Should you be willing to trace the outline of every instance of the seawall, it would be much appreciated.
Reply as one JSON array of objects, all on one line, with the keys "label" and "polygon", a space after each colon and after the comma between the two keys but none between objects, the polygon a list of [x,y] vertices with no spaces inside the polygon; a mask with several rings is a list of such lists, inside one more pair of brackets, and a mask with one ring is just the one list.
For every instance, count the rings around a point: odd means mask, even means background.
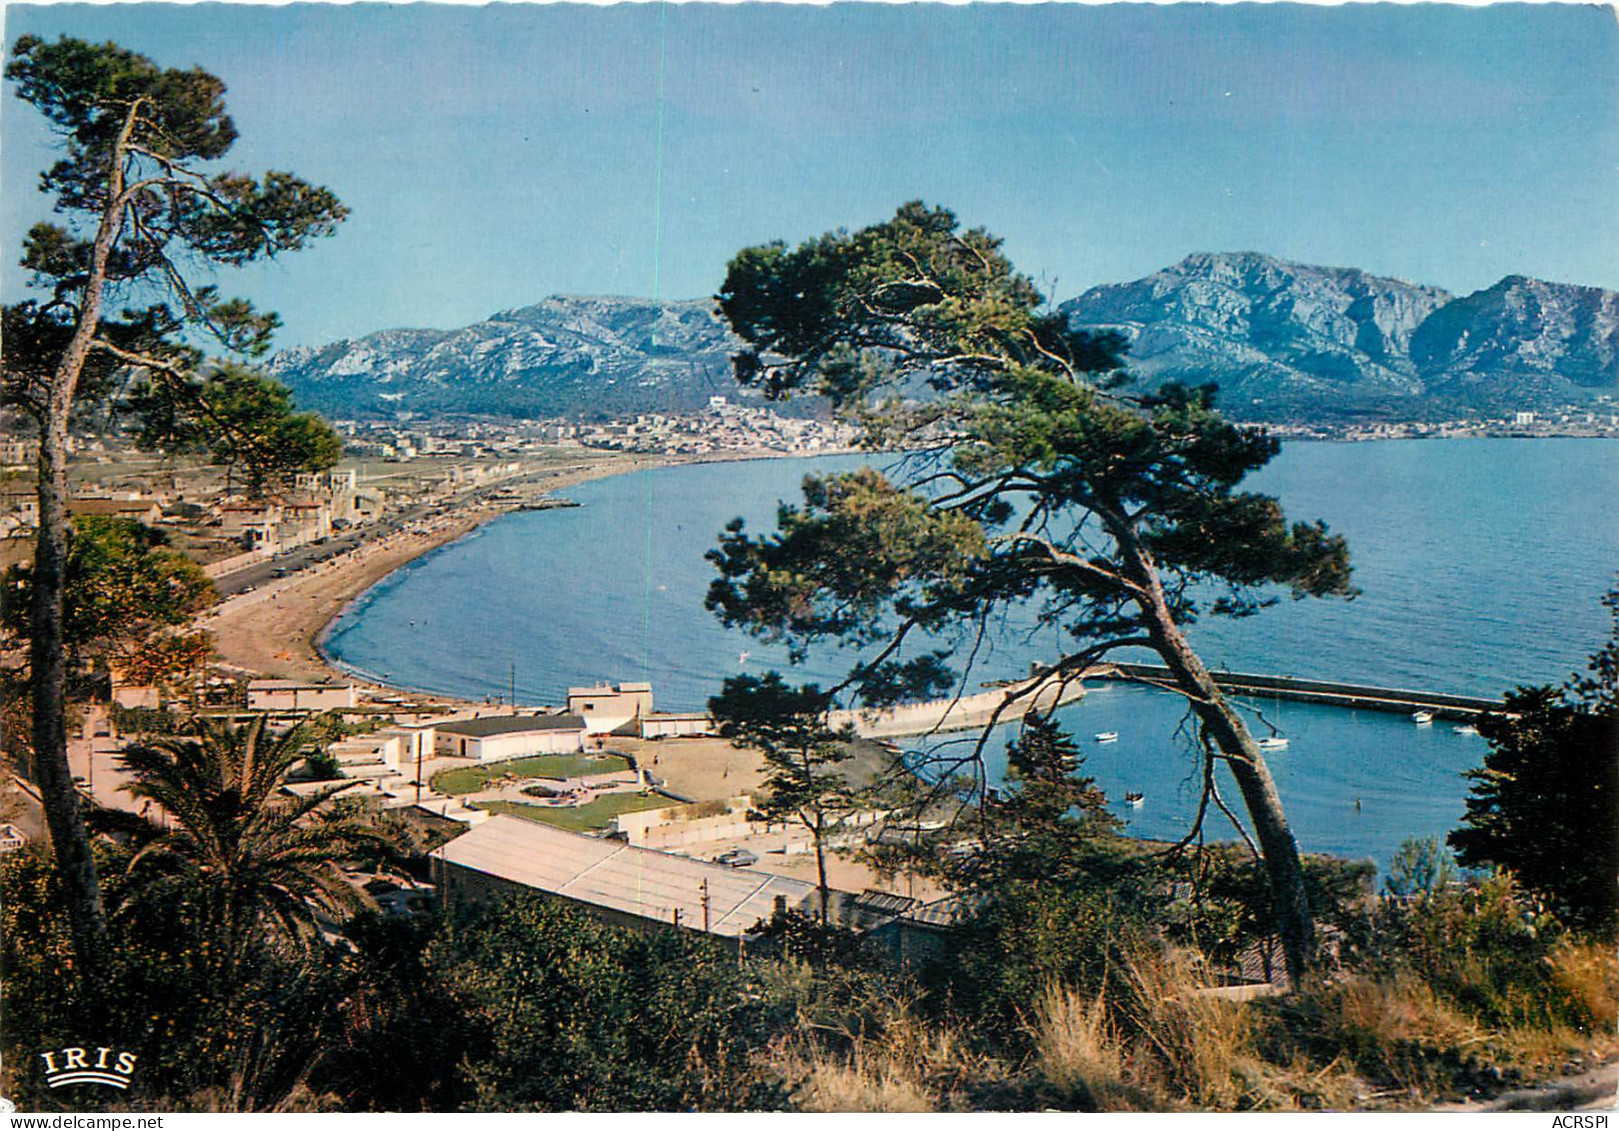
[{"label": "seawall", "polygon": [[836,710],[828,713],[828,724],[835,728],[850,726],[859,736],[867,738],[888,738],[923,735],[983,727],[992,721],[1010,722],[1021,718],[1034,708],[1043,711],[1080,700],[1086,693],[1079,679],[1061,680],[1049,676],[1041,686],[1035,680],[1026,680],[970,695],[905,704],[879,709]]}]

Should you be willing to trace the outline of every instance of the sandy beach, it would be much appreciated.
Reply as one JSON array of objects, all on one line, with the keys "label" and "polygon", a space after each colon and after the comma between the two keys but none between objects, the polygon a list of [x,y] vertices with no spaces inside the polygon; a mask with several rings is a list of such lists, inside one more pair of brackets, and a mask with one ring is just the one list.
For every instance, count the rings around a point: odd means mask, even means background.
[{"label": "sandy beach", "polygon": [[[351,601],[389,574],[421,555],[458,539],[484,523],[514,509],[510,503],[452,502],[449,514],[417,522],[406,529],[364,542],[359,549],[224,601],[206,617],[203,625],[215,633],[219,661],[234,668],[273,678],[314,679],[351,678],[327,662],[317,647],[322,632]],[[654,457],[590,453],[585,465],[530,478],[527,483],[548,496],[575,484],[674,462]]]}]

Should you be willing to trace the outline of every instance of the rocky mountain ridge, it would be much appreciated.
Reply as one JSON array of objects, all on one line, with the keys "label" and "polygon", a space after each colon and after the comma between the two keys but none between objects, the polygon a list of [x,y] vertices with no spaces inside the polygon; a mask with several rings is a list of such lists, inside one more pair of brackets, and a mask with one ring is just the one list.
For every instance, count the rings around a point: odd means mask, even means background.
[{"label": "rocky mountain ridge", "polygon": [[[1135,282],[1094,287],[1059,308],[1076,327],[1119,330],[1131,341],[1129,367],[1146,388],[1167,380],[1219,383],[1226,408],[1239,418],[1296,423],[1365,419],[1418,420],[1547,408],[1619,394],[1619,292],[1513,276],[1467,296],[1354,269],[1307,265],[1252,253],[1199,253]],[[738,344],[707,300],[664,302],[636,298],[558,296],[455,330],[388,330],[324,347],[287,349],[270,361],[269,370],[293,389],[300,403],[338,417],[390,415],[400,411],[543,417],[603,418],[701,408],[714,395],[738,396],[728,358]]]},{"label": "rocky mountain ridge", "polygon": [[1219,383],[1226,407],[1245,418],[1293,421],[1364,417],[1411,419],[1546,408],[1619,392],[1619,292],[1510,276],[1486,289],[1461,298],[1435,287],[1371,275],[1361,270],[1297,264],[1256,253],[1200,254],[1132,283],[1095,287],[1060,308],[1076,327],[1119,330],[1131,341],[1130,368],[1145,385],[1170,380]]},{"label": "rocky mountain ridge", "polygon": [[531,306],[498,313],[486,320],[455,330],[394,329],[317,348],[301,347],[279,352],[268,365],[269,372],[292,388],[300,403],[337,417],[389,415],[399,411],[501,415],[517,417],[581,416],[607,418],[642,412],[680,412],[702,407],[710,396],[735,394],[729,358],[737,343],[706,300],[664,302],[622,297],[553,296]]}]

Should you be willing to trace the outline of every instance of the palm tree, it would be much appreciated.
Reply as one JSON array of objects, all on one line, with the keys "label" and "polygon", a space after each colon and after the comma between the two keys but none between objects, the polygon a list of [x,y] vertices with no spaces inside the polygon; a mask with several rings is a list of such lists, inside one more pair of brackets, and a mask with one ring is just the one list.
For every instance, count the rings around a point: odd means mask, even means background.
[{"label": "palm tree", "polygon": [[390,850],[393,844],[360,815],[330,805],[334,798],[357,782],[340,782],[295,799],[280,795],[289,772],[315,742],[309,726],[301,726],[279,737],[266,736],[266,718],[260,714],[245,726],[195,719],[193,735],[157,739],[124,750],[122,764],[136,776],[125,789],[158,805],[169,816],[169,829],[139,850],[128,865],[137,899],[172,898],[195,900],[204,926],[224,965],[233,966],[260,928],[279,941],[301,943],[316,935],[318,914],[341,918],[368,902],[339,872],[338,863]]}]

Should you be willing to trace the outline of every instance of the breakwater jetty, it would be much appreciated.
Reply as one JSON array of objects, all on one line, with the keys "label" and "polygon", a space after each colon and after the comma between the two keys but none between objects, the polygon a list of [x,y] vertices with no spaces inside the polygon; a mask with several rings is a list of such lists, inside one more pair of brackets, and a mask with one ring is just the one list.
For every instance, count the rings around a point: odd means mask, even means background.
[{"label": "breakwater jetty", "polygon": [[[1471,719],[1485,712],[1503,710],[1501,700],[1420,690],[1388,688],[1338,682],[1236,672],[1212,671],[1211,675],[1222,690],[1240,696],[1304,701],[1353,708],[1402,713],[1429,711],[1437,717]],[[1170,677],[1167,666],[1118,662],[1093,667],[1085,673],[1085,679],[1110,679],[1152,683],[1166,682]]]},{"label": "breakwater jetty", "polygon": [[[1001,723],[1017,721],[1034,709],[1045,711],[1080,700],[1085,693],[1080,680],[1061,681],[1050,676],[1042,687],[1028,679],[973,694],[877,709],[838,710],[829,713],[828,723],[835,728],[850,726],[862,738],[885,739],[973,729],[987,725],[992,718]],[[1427,710],[1437,718],[1472,720],[1482,713],[1503,710],[1501,700],[1421,690],[1392,688],[1261,674],[1216,671],[1210,673],[1223,691],[1239,696],[1310,702],[1347,708],[1409,714]],[[1114,662],[1086,669],[1083,680],[1117,680],[1159,684],[1169,681],[1169,670],[1161,665]]]},{"label": "breakwater jetty", "polygon": [[893,738],[972,729],[986,725],[994,718],[998,723],[1015,721],[1035,709],[1044,711],[1082,699],[1085,691],[1080,679],[1048,677],[1043,681],[1025,680],[969,695],[903,704],[881,709],[834,710],[828,713],[828,725],[837,729],[848,726],[863,738]]}]

